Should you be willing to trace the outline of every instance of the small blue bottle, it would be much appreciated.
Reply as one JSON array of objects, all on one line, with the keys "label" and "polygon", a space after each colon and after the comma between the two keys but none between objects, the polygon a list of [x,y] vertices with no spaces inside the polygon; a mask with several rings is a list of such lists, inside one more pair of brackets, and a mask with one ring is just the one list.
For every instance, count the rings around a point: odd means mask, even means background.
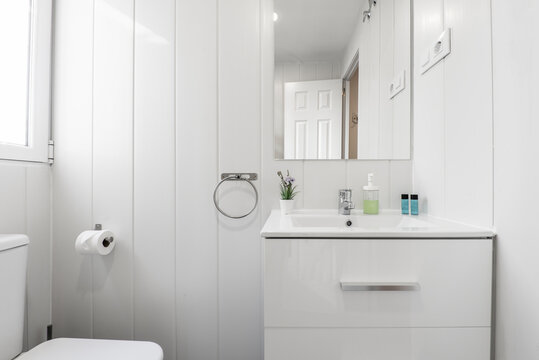
[{"label": "small blue bottle", "polygon": [[409,195],[407,194],[402,194],[401,197],[401,204],[402,214],[404,215],[408,215],[409,213]]},{"label": "small blue bottle", "polygon": [[418,207],[419,209],[418,202],[418,194],[411,194],[410,207],[411,211],[411,215],[417,215],[419,214]]}]

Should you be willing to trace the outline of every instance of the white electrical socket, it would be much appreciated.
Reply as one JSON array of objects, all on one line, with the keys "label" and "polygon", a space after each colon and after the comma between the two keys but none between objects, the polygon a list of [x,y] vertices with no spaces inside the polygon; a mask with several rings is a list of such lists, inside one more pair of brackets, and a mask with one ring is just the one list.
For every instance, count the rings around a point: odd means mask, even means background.
[{"label": "white electrical socket", "polygon": [[421,73],[423,74],[426,72],[440,61],[450,54],[451,50],[451,28],[447,28],[439,37],[435,43],[430,46],[426,53],[429,55],[424,55],[421,60]]}]

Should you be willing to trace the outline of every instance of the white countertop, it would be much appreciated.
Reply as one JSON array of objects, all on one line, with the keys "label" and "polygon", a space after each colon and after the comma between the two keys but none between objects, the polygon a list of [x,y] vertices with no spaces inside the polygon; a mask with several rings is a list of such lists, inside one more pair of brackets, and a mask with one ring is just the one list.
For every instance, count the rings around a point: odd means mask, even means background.
[{"label": "white countertop", "polygon": [[[350,215],[338,215],[336,210],[319,209],[321,210],[295,210],[289,215],[282,215],[280,210],[273,210],[261,231],[261,236],[267,238],[399,238],[492,238],[496,233],[491,229],[471,226],[423,215],[416,216],[408,215],[401,215],[399,211],[389,210],[382,211],[377,215],[364,215],[361,210],[355,211]],[[351,221],[351,225],[347,227],[347,221]]]}]

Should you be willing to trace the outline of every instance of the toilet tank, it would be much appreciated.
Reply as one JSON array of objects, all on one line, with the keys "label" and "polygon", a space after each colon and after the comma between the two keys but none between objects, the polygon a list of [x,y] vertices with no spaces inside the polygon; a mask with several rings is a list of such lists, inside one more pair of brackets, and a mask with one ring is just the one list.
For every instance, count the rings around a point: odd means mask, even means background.
[{"label": "toilet tank", "polygon": [[25,299],[27,257],[29,238],[25,235],[6,235],[0,234],[0,360],[10,360],[22,352],[23,342]]}]

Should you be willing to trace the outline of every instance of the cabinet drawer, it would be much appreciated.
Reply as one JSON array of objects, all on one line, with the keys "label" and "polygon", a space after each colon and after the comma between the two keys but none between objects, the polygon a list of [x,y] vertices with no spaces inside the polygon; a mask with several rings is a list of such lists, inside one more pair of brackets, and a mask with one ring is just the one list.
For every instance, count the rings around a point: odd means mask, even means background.
[{"label": "cabinet drawer", "polygon": [[265,360],[396,360],[490,360],[490,328],[414,329],[410,328],[390,329],[284,329],[271,328],[265,330]]},{"label": "cabinet drawer", "polygon": [[[489,327],[491,320],[492,240],[482,239],[391,240],[321,239],[265,239],[265,327],[469,327],[474,326]],[[370,284],[379,287],[355,286]]]}]

